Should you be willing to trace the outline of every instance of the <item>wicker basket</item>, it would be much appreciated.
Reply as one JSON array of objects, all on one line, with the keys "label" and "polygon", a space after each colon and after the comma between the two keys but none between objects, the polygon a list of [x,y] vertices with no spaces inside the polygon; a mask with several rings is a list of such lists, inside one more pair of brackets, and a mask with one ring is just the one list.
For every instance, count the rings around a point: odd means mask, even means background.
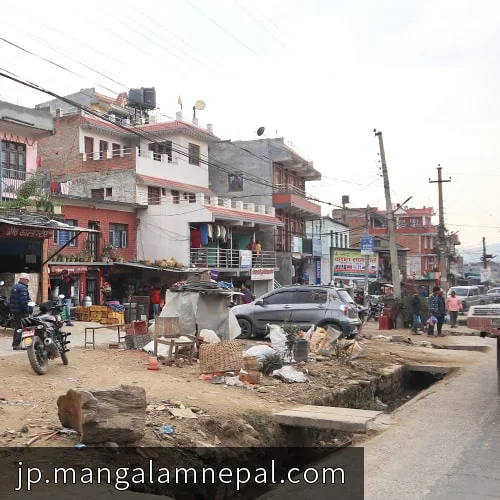
[{"label": "wicker basket", "polygon": [[131,334],[132,335],[127,334],[125,337],[125,344],[127,349],[141,349],[150,342],[151,342],[152,338],[151,334],[147,334],[143,335]]},{"label": "wicker basket", "polygon": [[200,345],[199,357],[200,373],[205,374],[233,371],[239,371],[244,365],[243,356],[241,346],[238,342],[230,341],[222,341],[214,344],[204,344]]}]

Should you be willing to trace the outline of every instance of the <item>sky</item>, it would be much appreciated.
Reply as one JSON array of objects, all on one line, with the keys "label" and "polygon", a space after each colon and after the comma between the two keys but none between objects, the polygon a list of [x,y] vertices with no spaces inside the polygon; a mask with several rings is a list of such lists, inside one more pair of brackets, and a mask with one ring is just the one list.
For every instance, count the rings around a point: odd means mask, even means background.
[{"label": "sky", "polygon": [[[497,29],[500,3],[494,0],[423,0],[415,3],[408,0],[142,0],[68,2],[28,0],[9,6],[10,14],[2,19],[1,37],[52,62],[43,60],[0,40],[0,68],[62,96],[90,87],[109,95],[138,87],[155,87],[160,112],[166,119],[175,117],[181,95],[185,118],[190,117],[195,100],[205,100],[206,109],[196,112],[201,124],[213,123],[214,133],[223,140],[255,139],[258,127],[265,127],[264,137],[285,137],[314,162],[315,168],[322,173],[322,181],[307,183],[310,194],[322,200],[340,205],[343,195],[349,195],[351,207],[386,207],[375,130],[382,130],[393,205],[411,197],[408,207],[433,206],[438,213],[438,186],[428,180],[437,180],[437,166],[441,164],[443,177],[452,181],[443,184],[445,224],[450,231],[458,231],[464,256],[474,259],[484,236],[488,246],[500,242],[500,215],[498,206],[500,105],[500,33]],[[0,99],[30,107],[51,97],[0,77]],[[324,204],[322,213],[327,214],[332,207]]]}]

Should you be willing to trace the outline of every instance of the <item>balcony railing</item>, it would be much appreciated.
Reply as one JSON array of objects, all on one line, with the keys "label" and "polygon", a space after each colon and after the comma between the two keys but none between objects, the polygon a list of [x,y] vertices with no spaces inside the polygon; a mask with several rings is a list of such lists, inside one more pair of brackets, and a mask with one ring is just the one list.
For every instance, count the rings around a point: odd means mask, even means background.
[{"label": "balcony railing", "polygon": [[94,161],[105,160],[115,158],[121,158],[133,155],[136,148],[119,148],[121,149],[110,150],[96,151],[87,153],[83,153],[83,161]]},{"label": "balcony railing", "polygon": [[282,193],[293,194],[306,198],[306,194],[305,190],[302,189],[295,186],[291,184],[274,184],[273,187],[273,192],[278,193]]},{"label": "balcony railing", "polygon": [[[42,196],[46,196],[50,191],[50,178],[48,174],[42,174],[35,172],[28,172],[10,169],[4,169],[1,171],[0,188],[0,199],[12,200],[20,197],[20,194],[35,198]],[[24,184],[32,178],[38,180],[28,189],[26,189],[26,193],[23,193],[21,189]]]},{"label": "balcony railing", "polygon": [[[242,251],[230,249],[212,248],[191,248],[190,253],[190,262],[192,267],[207,268],[242,269],[241,262]],[[276,253],[273,251],[264,251],[258,255],[254,253],[252,259],[252,267],[257,268],[276,268]]]},{"label": "balcony railing", "polygon": [[[245,203],[239,200],[208,195],[203,193],[185,193],[176,189],[171,189],[176,191],[180,194],[157,194],[139,193],[137,203],[143,205],[178,205],[201,204],[201,205],[218,207],[245,212],[261,214],[275,217],[275,211],[274,207],[265,205],[257,205],[253,203]],[[159,186],[157,191],[162,192]],[[171,191],[168,187],[166,189]]]}]

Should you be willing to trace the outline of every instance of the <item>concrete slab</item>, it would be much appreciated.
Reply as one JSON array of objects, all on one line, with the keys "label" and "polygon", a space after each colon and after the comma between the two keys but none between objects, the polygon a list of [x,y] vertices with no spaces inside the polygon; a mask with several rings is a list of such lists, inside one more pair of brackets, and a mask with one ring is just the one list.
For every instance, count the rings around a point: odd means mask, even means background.
[{"label": "concrete slab", "polygon": [[490,348],[489,346],[479,345],[474,345],[446,344],[442,344],[441,343],[440,348],[444,349],[457,350],[474,351],[487,352]]},{"label": "concrete slab", "polygon": [[434,373],[441,373],[445,374],[449,372],[458,368],[459,367],[452,367],[440,366],[425,364],[417,364],[419,365],[413,364],[414,365],[407,364],[405,366],[406,370],[411,371],[423,372]]},{"label": "concrete slab", "polygon": [[383,412],[378,411],[362,410],[357,409],[321,406],[305,405],[300,407],[283,411],[274,415],[275,420],[280,424],[290,426],[334,430],[349,432],[356,432],[367,433],[367,424]]}]

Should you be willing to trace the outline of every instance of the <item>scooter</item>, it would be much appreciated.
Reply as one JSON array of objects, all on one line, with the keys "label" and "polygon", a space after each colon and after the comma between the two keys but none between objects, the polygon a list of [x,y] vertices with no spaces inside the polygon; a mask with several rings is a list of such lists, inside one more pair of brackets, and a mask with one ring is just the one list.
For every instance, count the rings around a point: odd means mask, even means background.
[{"label": "scooter", "polygon": [[[4,296],[0,295],[0,326],[7,328],[12,327],[13,323],[14,315],[11,313],[10,308],[9,300]],[[0,281],[0,286],[2,286],[6,283],[4,281]]]}]

